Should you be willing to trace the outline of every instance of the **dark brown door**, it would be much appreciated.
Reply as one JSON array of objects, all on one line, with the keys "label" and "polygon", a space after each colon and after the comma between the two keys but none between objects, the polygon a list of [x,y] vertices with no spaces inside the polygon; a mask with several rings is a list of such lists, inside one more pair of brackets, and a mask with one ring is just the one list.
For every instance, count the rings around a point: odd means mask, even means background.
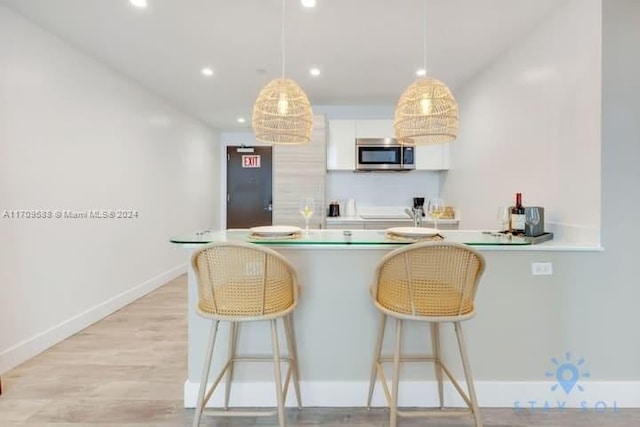
[{"label": "dark brown door", "polygon": [[227,228],[246,228],[272,224],[272,147],[227,147]]}]

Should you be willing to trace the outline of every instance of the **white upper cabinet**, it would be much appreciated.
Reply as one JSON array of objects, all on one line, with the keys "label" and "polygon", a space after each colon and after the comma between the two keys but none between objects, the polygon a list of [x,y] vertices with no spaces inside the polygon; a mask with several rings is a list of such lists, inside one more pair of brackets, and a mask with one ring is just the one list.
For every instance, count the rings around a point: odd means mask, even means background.
[{"label": "white upper cabinet", "polygon": [[[327,150],[327,170],[354,170],[356,165],[355,138],[394,138],[393,120],[387,119],[379,120],[329,120],[329,134]],[[415,153],[416,170],[444,170],[449,169],[449,144],[416,146]]]},{"label": "white upper cabinet", "polygon": [[331,120],[329,123],[329,135],[327,149],[327,170],[348,170],[353,171],[356,165],[355,154],[355,149],[356,127],[355,120]]},{"label": "white upper cabinet", "polygon": [[449,169],[449,147],[448,142],[444,144],[430,145],[420,145],[416,146],[415,151],[416,170],[444,170]]},{"label": "white upper cabinet", "polygon": [[394,138],[395,133],[392,120],[355,120],[356,136],[358,138]]}]

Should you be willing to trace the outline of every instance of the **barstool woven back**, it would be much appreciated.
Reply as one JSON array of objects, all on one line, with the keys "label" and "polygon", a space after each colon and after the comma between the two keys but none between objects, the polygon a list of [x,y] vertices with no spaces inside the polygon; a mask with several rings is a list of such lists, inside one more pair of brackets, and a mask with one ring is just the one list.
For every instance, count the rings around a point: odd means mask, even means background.
[{"label": "barstool woven back", "polygon": [[288,310],[295,304],[297,293],[295,270],[283,257],[271,249],[250,244],[231,242],[222,242],[209,245],[193,255],[192,260],[194,271],[197,276],[199,299],[198,308],[201,315],[219,317],[257,318],[274,315]]},{"label": "barstool woven back", "polygon": [[375,300],[381,307],[394,313],[415,317],[431,317],[442,318],[468,316],[474,312],[474,300],[478,283],[485,267],[484,258],[472,248],[461,244],[446,242],[424,242],[410,245],[394,251],[381,260],[376,271],[377,285],[373,290]]}]

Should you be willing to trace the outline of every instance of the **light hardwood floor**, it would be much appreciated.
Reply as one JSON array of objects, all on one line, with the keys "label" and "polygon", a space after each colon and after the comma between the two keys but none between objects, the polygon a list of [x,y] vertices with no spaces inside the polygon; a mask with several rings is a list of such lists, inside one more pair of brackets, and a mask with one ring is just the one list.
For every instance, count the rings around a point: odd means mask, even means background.
[{"label": "light hardwood floor", "polygon": [[[193,410],[182,409],[182,390],[187,368],[186,277],[183,276],[125,308],[57,345],[3,376],[3,393],[0,397],[0,427],[178,427],[191,425]],[[618,413],[595,414],[577,411],[516,413],[511,409],[482,409],[486,427],[507,426],[544,426],[548,427],[589,426],[631,427],[640,425],[640,410],[620,409]],[[289,426],[332,426],[376,427],[388,425],[388,413],[382,409],[367,411],[361,408],[306,408],[301,411],[288,409]],[[216,418],[204,417],[201,426],[276,426],[277,418]],[[473,426],[470,418],[448,419],[402,419],[399,426]]]}]

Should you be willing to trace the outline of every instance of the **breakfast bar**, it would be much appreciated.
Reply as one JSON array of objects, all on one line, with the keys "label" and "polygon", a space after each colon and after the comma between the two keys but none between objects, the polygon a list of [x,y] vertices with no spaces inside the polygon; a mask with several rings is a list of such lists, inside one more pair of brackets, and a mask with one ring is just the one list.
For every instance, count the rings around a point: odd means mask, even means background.
[{"label": "breakfast bar", "polygon": [[[241,241],[267,245],[287,258],[296,268],[301,289],[299,304],[294,313],[299,359],[303,405],[327,407],[365,406],[379,316],[370,299],[369,290],[378,261],[391,250],[415,242],[416,238],[400,238],[391,236],[383,230],[314,230],[294,236],[253,236],[247,229],[223,231],[201,231],[173,237],[170,241],[186,250],[188,256],[203,244],[218,241]],[[504,371],[495,350],[509,348],[514,337],[499,331],[505,328],[536,329],[530,322],[538,317],[544,308],[551,319],[555,317],[556,303],[545,301],[544,294],[532,298],[528,285],[493,283],[492,276],[528,260],[533,252],[547,244],[533,245],[523,237],[512,237],[493,232],[454,230],[442,230],[431,238],[468,244],[486,253],[488,269],[479,286],[476,317],[466,323],[468,350],[481,406],[504,406],[518,399],[517,390],[531,390],[530,381],[544,380],[544,372],[531,371],[524,366],[520,372]],[[195,404],[210,323],[196,315],[197,285],[193,272],[189,266],[189,359],[188,376],[184,388],[184,405],[191,408]],[[230,404],[234,406],[274,406],[272,370],[260,364],[238,365],[235,372]],[[401,371],[405,380],[399,400],[401,406],[426,406],[437,403],[437,393],[433,385],[433,369],[430,365],[409,364]],[[251,354],[267,354],[271,345],[268,323],[251,323],[243,326],[239,336],[239,352]],[[421,335],[429,333],[423,325],[409,325],[405,333],[404,350],[407,354],[430,351]],[[462,370],[457,356],[453,331],[445,327],[442,334],[443,357],[450,360],[454,375],[461,377]],[[226,345],[216,346],[211,373],[217,372],[227,357]],[[448,389],[445,382],[445,397],[452,406],[463,404],[453,389]],[[209,401],[212,406],[221,406],[224,387],[220,387]],[[380,389],[376,388],[373,404],[382,406],[386,403]],[[228,328],[224,325],[220,328],[219,343],[228,343]],[[508,389],[497,401],[494,391],[501,384]],[[509,303],[529,296],[528,305],[518,306]],[[524,382],[514,390],[512,382],[516,378]],[[294,406],[293,393],[289,393],[287,405]],[[392,344],[387,341],[383,351],[389,352]],[[537,345],[532,337],[528,345]]]}]

